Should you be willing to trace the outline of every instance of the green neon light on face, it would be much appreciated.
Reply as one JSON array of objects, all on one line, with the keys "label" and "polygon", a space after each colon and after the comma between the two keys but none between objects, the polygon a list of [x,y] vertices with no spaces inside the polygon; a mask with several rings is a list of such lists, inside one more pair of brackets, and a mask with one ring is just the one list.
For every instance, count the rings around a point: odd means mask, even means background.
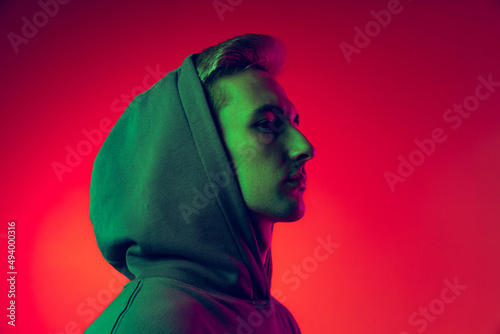
[{"label": "green neon light on face", "polygon": [[315,155],[314,148],[298,129],[299,118],[294,106],[287,97],[281,85],[265,72],[258,70],[252,70],[223,77],[218,82],[219,87],[225,94],[229,103],[219,111],[219,119],[225,143],[235,166],[240,187],[245,201],[250,210],[257,216],[272,221],[294,221],[302,218],[305,208],[303,198],[306,182],[290,182],[289,177],[301,172],[305,173],[303,169],[305,163]]}]

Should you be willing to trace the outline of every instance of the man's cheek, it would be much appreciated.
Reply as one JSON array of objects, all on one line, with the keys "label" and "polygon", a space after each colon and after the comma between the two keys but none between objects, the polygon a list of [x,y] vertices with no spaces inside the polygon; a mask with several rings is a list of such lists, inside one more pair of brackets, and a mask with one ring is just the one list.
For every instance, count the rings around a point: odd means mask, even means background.
[{"label": "man's cheek", "polygon": [[271,144],[274,140],[275,136],[273,132],[268,133],[266,132],[259,132],[257,135],[257,143],[260,145],[266,145]]},{"label": "man's cheek", "polygon": [[[234,146],[229,150],[231,157],[230,165],[232,170],[234,174],[238,179],[242,186],[242,181],[246,181],[251,174],[253,169],[255,169],[255,163],[254,161],[258,155],[258,152],[255,148],[248,144],[243,144],[238,147]],[[244,178],[246,180],[241,180]]]},{"label": "man's cheek", "polygon": [[239,164],[245,164],[254,161],[258,154],[257,150],[253,145],[247,144],[243,144],[238,150],[238,159],[237,159]]}]

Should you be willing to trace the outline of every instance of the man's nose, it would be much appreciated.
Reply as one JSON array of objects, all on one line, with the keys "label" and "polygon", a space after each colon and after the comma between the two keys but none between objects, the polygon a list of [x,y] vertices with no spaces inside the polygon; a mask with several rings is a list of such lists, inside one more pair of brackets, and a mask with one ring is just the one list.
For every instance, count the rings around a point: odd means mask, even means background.
[{"label": "man's nose", "polygon": [[309,141],[298,129],[294,128],[289,139],[289,153],[290,157],[294,162],[303,163],[311,159],[316,155],[316,151],[312,144]]}]

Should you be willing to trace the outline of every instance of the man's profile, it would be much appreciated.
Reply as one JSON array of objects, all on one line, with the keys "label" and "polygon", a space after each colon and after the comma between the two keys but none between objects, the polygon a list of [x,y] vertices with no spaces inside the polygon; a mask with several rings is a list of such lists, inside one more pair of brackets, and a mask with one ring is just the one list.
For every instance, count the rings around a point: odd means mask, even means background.
[{"label": "man's profile", "polygon": [[98,245],[105,259],[131,280],[117,297],[90,326],[86,333],[301,333],[290,312],[270,294],[272,259],[270,249],[274,223],[296,221],[304,215],[303,194],[306,188],[305,163],[314,157],[316,150],[298,129],[299,116],[276,78],[284,62],[285,51],[281,42],[267,35],[246,34],[229,40],[186,58],[181,66],[168,74],[147,91],[134,99],[116,124],[97,155],[92,172],[90,214]]}]

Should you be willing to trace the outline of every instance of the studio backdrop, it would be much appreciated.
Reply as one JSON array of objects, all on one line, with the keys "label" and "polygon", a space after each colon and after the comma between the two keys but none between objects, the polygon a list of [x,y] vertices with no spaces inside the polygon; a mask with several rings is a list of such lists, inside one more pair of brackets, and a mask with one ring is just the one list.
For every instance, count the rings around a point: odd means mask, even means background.
[{"label": "studio backdrop", "polygon": [[[2,265],[0,333],[81,334],[121,290],[127,280],[100,256],[88,214],[90,180],[94,158],[111,128],[132,99],[182,63],[183,58],[232,37],[250,32],[273,35],[287,45],[287,63],[278,79],[301,115],[300,129],[317,149],[317,156],[307,164],[306,216],[298,222],[277,224],[274,231],[272,293],[290,309],[305,334],[329,333],[348,334],[384,333],[403,334],[500,334],[500,2],[496,0],[377,0],[373,1],[221,0],[159,1],[3,0],[0,4],[1,178],[0,257]],[[259,331],[253,325],[241,331]]]}]

